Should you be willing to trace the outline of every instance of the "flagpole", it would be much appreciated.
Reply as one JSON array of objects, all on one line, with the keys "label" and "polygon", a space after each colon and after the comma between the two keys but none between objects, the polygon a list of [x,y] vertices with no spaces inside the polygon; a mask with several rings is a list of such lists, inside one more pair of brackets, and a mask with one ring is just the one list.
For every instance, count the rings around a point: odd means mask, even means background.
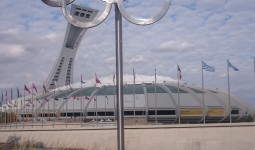
[{"label": "flagpole", "polygon": [[12,120],[12,116],[13,106],[12,101],[13,97],[12,92],[12,87],[11,90],[11,101],[10,99],[11,103],[11,106],[12,104],[10,111],[10,120],[9,118],[10,124],[10,128],[11,130]]},{"label": "flagpole", "polygon": [[32,127],[33,129],[34,121],[34,106],[33,93],[33,85],[32,87],[32,110],[31,114],[32,122]]},{"label": "flagpole", "polygon": [[96,98],[96,102],[95,100],[96,108],[96,124],[98,127],[98,117],[97,104],[97,96]]},{"label": "flagpole", "polygon": [[15,106],[14,104],[15,110],[15,114],[16,118],[15,116],[16,127],[17,129],[17,117],[18,117],[17,113],[18,115],[17,110],[17,103],[19,96],[18,91],[17,94],[17,99],[15,101]]},{"label": "flagpole", "polygon": [[105,116],[104,120],[106,121],[106,96],[105,99]]},{"label": "flagpole", "polygon": [[55,92],[56,86],[56,82],[53,84],[55,84],[54,91],[53,104],[53,111],[52,115],[53,123],[53,129],[55,126]]},{"label": "flagpole", "polygon": [[[22,116],[23,120],[22,118],[23,127],[24,129],[24,115],[26,110],[25,105],[25,84],[24,86],[24,90],[23,88],[24,92],[24,96],[23,103],[23,108],[22,110],[23,114]],[[21,100],[21,102],[22,102],[22,101]],[[22,109],[22,106],[21,107]]]},{"label": "flagpole", "polygon": [[66,99],[66,129],[67,127],[67,107],[68,103],[67,94],[67,88],[68,90],[67,86],[68,86],[66,83],[66,91],[65,95]]},{"label": "flagpole", "polygon": [[231,105],[230,92],[230,85],[229,72],[229,67],[227,64],[227,70],[228,84],[228,93],[229,107],[229,113],[230,123],[232,123],[232,116],[231,112],[232,110]]},{"label": "flagpole", "polygon": [[133,79],[134,77],[133,82],[133,100],[134,114],[134,125],[136,125],[136,116],[135,111],[136,113],[135,106],[135,99],[136,101],[135,96],[135,72],[133,67]]},{"label": "flagpole", "polygon": [[81,83],[80,96],[80,125],[82,128],[82,105],[83,101],[82,96],[82,84],[83,80],[82,79],[82,74],[81,76]]},{"label": "flagpole", "polygon": [[3,107],[2,109],[3,103],[3,92],[1,96],[2,96],[1,99],[2,97],[1,102],[1,127],[2,129],[3,116]]},{"label": "flagpole", "polygon": [[[44,122],[45,108],[45,104],[46,104],[44,100],[41,104],[41,116],[42,120],[41,118],[42,124],[42,129],[44,126]],[[44,85],[43,83],[43,98],[45,96]],[[43,104],[44,102],[44,106]],[[43,105],[43,106],[42,107],[42,105]]]},{"label": "flagpole", "polygon": [[116,89],[115,82],[115,73],[114,71],[113,78],[114,76],[113,81],[113,88],[114,96],[113,94],[114,102],[114,123],[115,125],[116,117],[116,102],[115,98],[116,92],[115,94]]},{"label": "flagpole", "polygon": [[74,101],[75,99],[73,97],[73,111],[72,116],[74,121]]},{"label": "flagpole", "polygon": [[178,113],[178,123],[180,124],[181,119],[180,106],[180,99],[179,86],[179,82],[180,72],[178,71],[178,67],[179,67],[177,62],[177,72],[178,86],[178,107],[177,105]]},{"label": "flagpole", "polygon": [[[10,111],[10,115],[9,120],[10,128],[11,130],[12,118],[12,107],[11,105]],[[11,89],[11,97],[10,101],[13,101],[12,100],[12,87]],[[9,103],[11,104],[13,102]]]},{"label": "flagpole", "polygon": [[155,91],[155,123],[157,126],[157,93],[156,80],[156,66],[155,68],[155,82],[154,80],[155,84],[155,87],[154,85]]},{"label": "flagpole", "polygon": [[254,57],[254,80],[255,78],[255,55]]},{"label": "flagpole", "polygon": [[204,93],[204,82],[203,69],[203,65],[201,61],[202,78],[202,103],[203,107],[202,105],[203,111],[203,122],[205,125],[205,106]]}]

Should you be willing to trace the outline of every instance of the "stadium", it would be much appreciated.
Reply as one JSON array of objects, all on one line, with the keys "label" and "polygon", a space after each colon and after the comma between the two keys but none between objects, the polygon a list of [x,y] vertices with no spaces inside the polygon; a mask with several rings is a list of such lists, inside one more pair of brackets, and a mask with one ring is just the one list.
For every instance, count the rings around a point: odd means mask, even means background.
[{"label": "stadium", "polygon": [[[180,82],[179,85],[179,100],[180,108],[178,104],[178,83],[170,78],[161,76],[157,76],[157,81],[156,85],[153,81],[154,76],[136,75],[136,84],[132,84],[133,76],[131,75],[125,75],[124,96],[124,116],[125,120],[134,120],[132,119],[142,120],[147,123],[155,122],[156,118],[158,123],[164,123],[171,124],[178,123],[179,117],[181,123],[203,123],[204,117],[206,123],[214,123],[229,122],[229,117],[230,115],[228,93],[222,91],[218,89],[204,89],[204,102],[203,99],[203,91],[201,87],[197,85]],[[78,83],[57,88],[56,89],[44,94],[28,95],[24,98],[19,98],[16,103],[19,107],[14,107],[8,108],[7,104],[2,106],[9,109],[7,111],[19,112],[17,113],[20,114],[20,119],[31,119],[32,115],[40,121],[43,117],[49,120],[55,115],[55,120],[62,120],[66,119],[79,121],[81,119],[85,122],[96,121],[107,122],[111,122],[115,121],[116,115],[116,86],[112,83],[112,77],[100,78],[102,84],[98,84],[93,80],[89,80],[84,84]],[[251,121],[253,115],[252,108],[239,99],[231,95],[230,100],[232,122],[244,122]]]}]

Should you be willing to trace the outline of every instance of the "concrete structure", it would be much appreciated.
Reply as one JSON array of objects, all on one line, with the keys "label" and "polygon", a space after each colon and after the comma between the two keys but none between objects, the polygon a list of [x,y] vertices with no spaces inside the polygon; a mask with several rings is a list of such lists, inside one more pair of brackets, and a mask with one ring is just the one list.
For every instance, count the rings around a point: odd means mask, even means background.
[{"label": "concrete structure", "polygon": [[[180,83],[179,96],[180,94],[180,116],[178,109],[178,84],[174,80],[173,82],[161,81],[156,83],[136,81],[136,85],[126,83],[124,89],[124,115],[127,120],[134,119],[132,118],[143,120],[143,124],[155,122],[155,118],[157,118],[157,122],[171,124],[178,123],[179,115],[181,118],[181,123],[203,123],[203,117],[205,114],[206,123],[230,122],[229,121],[228,93],[215,89],[205,89],[205,107],[203,107],[202,94],[202,90],[200,86],[184,83]],[[111,84],[97,86],[91,85],[87,82],[83,87],[78,83],[71,88],[68,86],[62,87],[45,94],[39,94],[33,97],[34,101],[33,100],[34,107],[32,108],[31,102],[32,96],[27,96],[25,99],[21,97],[18,101],[18,105],[22,108],[11,109],[13,110],[7,109],[7,111],[16,111],[22,114],[32,114],[32,110],[36,117],[41,118],[43,113],[46,118],[50,117],[53,113],[56,114],[58,119],[73,118],[79,119],[84,119],[84,121],[89,121],[97,119],[98,121],[103,120],[105,121],[111,119],[113,122],[116,112],[116,103],[115,86]],[[249,106],[239,99],[231,95],[232,119],[233,122],[241,122],[252,121],[254,114],[254,109]],[[157,111],[157,116],[155,115],[155,111]]]},{"label": "concrete structure", "polygon": [[[64,40],[62,48],[60,53],[49,75],[45,84],[46,88],[49,89],[54,89],[56,84],[59,86],[63,86],[67,83],[73,83],[73,69],[75,56],[78,48],[83,37],[87,30],[87,29],[80,28],[68,23]],[[98,10],[87,8],[72,4],[71,6],[71,10],[70,15],[71,13],[72,17],[82,22],[88,22],[93,20],[97,14]]]}]

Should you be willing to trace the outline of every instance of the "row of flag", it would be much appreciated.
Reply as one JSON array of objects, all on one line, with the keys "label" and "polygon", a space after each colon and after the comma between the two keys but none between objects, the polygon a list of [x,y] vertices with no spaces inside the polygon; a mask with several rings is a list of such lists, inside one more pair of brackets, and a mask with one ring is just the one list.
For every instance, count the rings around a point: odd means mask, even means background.
[{"label": "row of flag", "polygon": [[[201,63],[203,71],[204,70],[210,72],[215,72],[215,67],[213,66],[208,65],[204,62],[202,61]],[[227,58],[227,67],[230,68],[231,68],[235,71],[239,71],[239,69],[230,63],[230,62]],[[178,75],[177,76],[178,80],[181,80],[182,79],[182,75],[181,70],[178,64],[177,65],[177,69]]]},{"label": "row of flag", "polygon": [[[11,92],[10,97],[8,94],[7,89],[4,96],[3,91],[1,97],[0,105],[1,107],[4,101],[4,97],[5,98],[5,102],[7,103],[11,103],[7,101],[9,100],[13,100],[13,91],[11,87]],[[33,91],[33,90],[37,93],[38,93],[38,89],[36,85],[33,82],[32,85],[32,89],[30,89],[29,89],[27,85],[24,85],[24,93],[25,91],[29,94],[31,94]],[[101,84],[101,82],[97,76],[96,72],[95,75],[95,83],[97,84]],[[21,95],[19,88],[17,86],[17,98],[18,98],[22,97],[22,93]],[[45,85],[43,85],[43,93],[47,93],[47,90]],[[82,74],[81,77],[81,84],[85,84],[87,82],[83,81]],[[66,82],[66,85],[70,86],[70,88],[71,90],[72,88],[70,84],[70,82]],[[55,85],[57,84],[55,83],[54,83]],[[89,98],[84,98],[87,99]],[[32,90],[32,92],[30,91]]]}]

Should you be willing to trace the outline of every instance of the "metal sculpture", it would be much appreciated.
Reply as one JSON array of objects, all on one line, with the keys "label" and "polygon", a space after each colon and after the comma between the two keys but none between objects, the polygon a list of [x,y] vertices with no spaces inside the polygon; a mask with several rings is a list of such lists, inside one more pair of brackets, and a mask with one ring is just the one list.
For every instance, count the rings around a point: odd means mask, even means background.
[{"label": "metal sculpture", "polygon": [[42,0],[44,3],[50,6],[55,7],[61,7],[62,12],[67,21],[71,23],[73,25],[78,27],[87,29],[88,28],[92,28],[102,23],[108,16],[111,10],[112,4],[116,5],[115,6],[115,19],[116,41],[116,68],[117,92],[117,119],[118,149],[120,150],[124,150],[124,131],[123,108],[123,60],[122,55],[123,57],[122,50],[122,16],[127,20],[132,23],[138,25],[147,25],[152,24],[160,20],[167,12],[171,3],[171,0],[164,0],[164,5],[160,12],[153,17],[149,18],[143,19],[136,18],[128,14],[126,10],[123,5],[123,1],[126,1],[124,0],[100,0],[105,3],[106,3],[104,10],[100,16],[92,21],[88,22],[81,22],[72,17],[69,13],[67,9],[67,5],[73,2],[72,0],[63,0],[56,2],[57,1],[47,0]]}]

